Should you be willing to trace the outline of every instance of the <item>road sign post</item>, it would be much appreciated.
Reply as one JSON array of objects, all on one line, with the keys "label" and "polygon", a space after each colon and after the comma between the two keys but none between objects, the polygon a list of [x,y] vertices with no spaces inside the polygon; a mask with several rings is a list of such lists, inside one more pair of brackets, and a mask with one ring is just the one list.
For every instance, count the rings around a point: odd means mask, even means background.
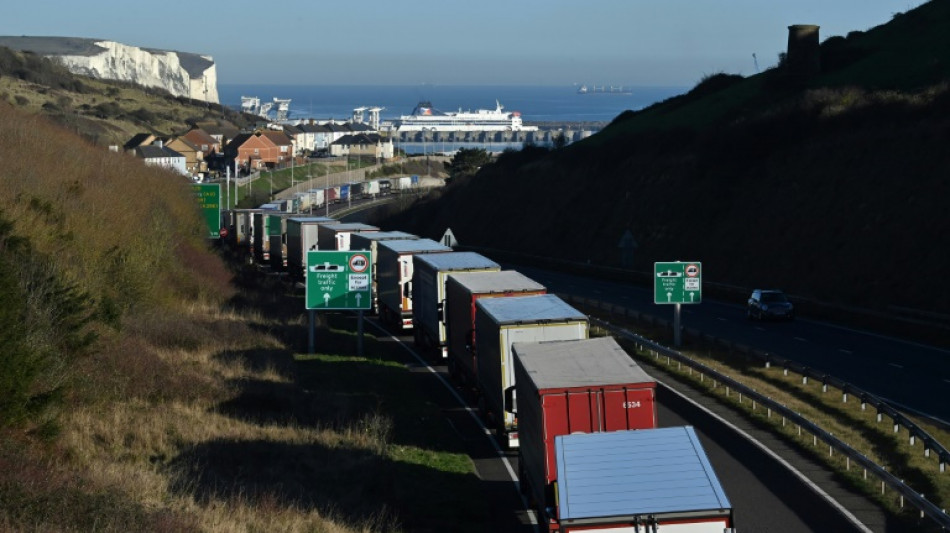
[{"label": "road sign post", "polygon": [[674,304],[673,331],[674,346],[679,347],[681,343],[681,325],[680,320],[681,304],[697,304],[702,302],[702,288],[701,277],[702,269],[701,262],[656,262],[654,270],[654,283],[654,304]]},{"label": "road sign post", "polygon": [[363,310],[372,308],[372,272],[371,251],[307,251],[307,258],[305,300],[306,308],[311,311],[328,310],[347,310],[358,311],[359,324],[358,355],[362,355]]}]

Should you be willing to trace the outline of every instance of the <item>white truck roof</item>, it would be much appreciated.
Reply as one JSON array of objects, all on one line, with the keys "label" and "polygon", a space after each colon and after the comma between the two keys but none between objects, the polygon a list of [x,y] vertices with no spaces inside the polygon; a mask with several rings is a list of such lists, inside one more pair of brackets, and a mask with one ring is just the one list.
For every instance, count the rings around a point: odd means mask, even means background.
[{"label": "white truck roof", "polygon": [[400,231],[380,231],[376,232],[370,232],[362,235],[359,237],[372,241],[401,240],[417,240],[420,238],[415,235]]},{"label": "white truck roof", "polygon": [[374,231],[379,229],[378,227],[362,223],[335,223],[333,224],[325,224],[324,227],[330,230],[337,231]]},{"label": "white truck roof", "polygon": [[300,223],[318,223],[323,224],[334,223],[338,222],[337,220],[332,218],[326,217],[295,217],[288,219]]},{"label": "white truck roof", "polygon": [[430,239],[403,239],[399,240],[379,241],[378,246],[391,250],[397,253],[409,253],[430,252],[434,251],[443,252],[449,252],[453,249]]},{"label": "white truck roof", "polygon": [[579,340],[553,341],[522,343],[513,343],[513,350],[534,384],[540,389],[579,387],[594,385],[617,385],[637,383],[655,383],[655,379],[645,372],[610,336]]},{"label": "white truck roof", "polygon": [[500,268],[500,265],[476,252],[449,252],[451,253],[431,254],[425,254],[416,256],[416,260],[426,264],[437,271],[444,272],[456,270],[469,270],[479,268]]},{"label": "white truck roof", "polygon": [[476,306],[482,308],[496,323],[504,325],[511,324],[582,320],[587,321],[587,316],[572,307],[555,295],[545,294],[541,295],[522,296],[502,298],[482,298],[477,300]]},{"label": "white truck roof", "polygon": [[457,283],[472,293],[477,294],[506,293],[514,291],[537,292],[546,290],[545,286],[517,271],[509,270],[494,272],[474,272],[456,273],[450,275]]}]

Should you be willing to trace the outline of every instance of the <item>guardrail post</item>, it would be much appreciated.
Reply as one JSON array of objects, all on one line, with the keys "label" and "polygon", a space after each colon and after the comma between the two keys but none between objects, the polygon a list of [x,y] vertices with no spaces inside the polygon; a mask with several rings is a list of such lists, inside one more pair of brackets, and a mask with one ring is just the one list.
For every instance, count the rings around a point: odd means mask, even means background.
[{"label": "guardrail post", "polygon": [[909,440],[909,442],[910,446],[914,446],[916,441],[916,435],[912,434],[911,433]]},{"label": "guardrail post", "polygon": [[823,393],[827,392],[828,388],[828,386],[826,382],[823,382],[822,385],[822,391]]},{"label": "guardrail post", "polygon": [[893,425],[893,432],[895,433],[899,433],[900,427],[899,423],[898,423],[895,421]]},{"label": "guardrail post", "polygon": [[808,377],[807,375],[803,375],[802,378],[802,383],[803,385],[807,385],[808,383]]},{"label": "guardrail post", "polygon": [[783,374],[784,376],[788,376],[788,369],[789,368],[785,367],[783,369]]},{"label": "guardrail post", "polygon": [[842,403],[847,403],[848,401],[848,396],[847,392],[844,392],[843,395]]},{"label": "guardrail post", "polygon": [[883,418],[883,413],[879,411],[878,412],[876,417],[876,421],[879,423],[882,422]]}]

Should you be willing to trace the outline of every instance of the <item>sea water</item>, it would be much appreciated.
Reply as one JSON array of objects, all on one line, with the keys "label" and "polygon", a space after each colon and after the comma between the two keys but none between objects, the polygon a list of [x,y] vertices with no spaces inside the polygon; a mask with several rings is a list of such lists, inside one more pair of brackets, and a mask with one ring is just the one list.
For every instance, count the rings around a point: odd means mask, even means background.
[{"label": "sea water", "polygon": [[[386,86],[349,85],[252,85],[218,84],[220,104],[240,110],[242,97],[258,97],[262,103],[271,102],[276,98],[290,100],[288,119],[349,120],[357,107],[381,107],[380,117],[382,121],[393,120],[411,113],[419,102],[429,102],[436,110],[446,112],[494,109],[498,103],[507,111],[519,111],[525,123],[545,123],[595,132],[626,110],[637,110],[687,91],[687,87],[634,86],[629,94],[591,93],[579,94],[576,86],[454,86],[450,85]],[[442,141],[425,143],[400,143],[398,148],[410,154],[418,154],[438,152],[449,154],[463,148],[478,148],[493,152],[522,148],[520,143],[467,143]],[[364,120],[368,120],[368,113],[364,113]]]},{"label": "sea water", "polygon": [[411,113],[419,102],[428,101],[436,109],[444,112],[471,111],[478,109],[495,109],[497,101],[508,111],[520,111],[524,121],[530,123],[542,122],[563,123],[592,122],[609,122],[626,110],[637,110],[687,91],[687,87],[634,86],[629,94],[590,93],[578,94],[576,86],[463,86],[441,85],[394,86],[336,85],[252,85],[218,84],[220,103],[231,108],[240,109],[242,97],[259,97],[262,103],[272,102],[274,98],[291,99],[289,118],[294,119],[345,120],[351,117],[356,107],[382,107],[381,120],[392,120]]}]

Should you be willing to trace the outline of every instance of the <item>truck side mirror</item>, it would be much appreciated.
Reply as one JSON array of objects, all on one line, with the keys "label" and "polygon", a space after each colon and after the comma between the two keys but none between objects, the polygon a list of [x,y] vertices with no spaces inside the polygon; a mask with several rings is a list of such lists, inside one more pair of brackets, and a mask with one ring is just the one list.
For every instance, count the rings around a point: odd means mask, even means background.
[{"label": "truck side mirror", "polygon": [[514,385],[505,389],[504,393],[505,407],[505,411],[517,415],[517,404],[516,391]]}]

